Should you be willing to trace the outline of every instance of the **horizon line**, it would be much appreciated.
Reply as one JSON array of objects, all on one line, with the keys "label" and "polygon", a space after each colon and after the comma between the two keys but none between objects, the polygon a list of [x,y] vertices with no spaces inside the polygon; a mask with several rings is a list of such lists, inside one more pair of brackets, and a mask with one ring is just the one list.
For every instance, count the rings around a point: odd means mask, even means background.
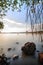
[{"label": "horizon line", "polygon": [[21,34],[19,33],[23,34],[27,33],[25,34],[33,33],[37,33],[35,34],[39,33],[43,33],[43,31],[35,31],[31,32],[25,31],[27,32],[0,32],[0,34]]}]

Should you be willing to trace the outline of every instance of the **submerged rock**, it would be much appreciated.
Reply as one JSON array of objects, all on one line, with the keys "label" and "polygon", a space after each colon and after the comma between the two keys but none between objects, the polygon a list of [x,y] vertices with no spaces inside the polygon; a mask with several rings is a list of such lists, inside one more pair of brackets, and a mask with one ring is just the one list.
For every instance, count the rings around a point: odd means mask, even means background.
[{"label": "submerged rock", "polygon": [[36,50],[36,52],[41,52],[38,50]]},{"label": "submerged rock", "polygon": [[8,57],[7,60],[10,60],[11,58],[12,57]]},{"label": "submerged rock", "polygon": [[13,58],[13,60],[18,59],[20,57],[18,55],[14,55]]},{"label": "submerged rock", "polygon": [[23,47],[21,49],[23,52],[24,53],[28,55],[31,55],[35,53],[36,47],[35,43],[31,42],[26,42],[28,43],[25,43]]},{"label": "submerged rock", "polygon": [[43,48],[43,45],[42,46]]},{"label": "submerged rock", "polygon": [[8,51],[11,51],[12,48],[8,48]]},{"label": "submerged rock", "polygon": [[13,51],[17,49],[15,48],[12,49]]},{"label": "submerged rock", "polygon": [[16,44],[19,44],[19,42],[16,42]]}]

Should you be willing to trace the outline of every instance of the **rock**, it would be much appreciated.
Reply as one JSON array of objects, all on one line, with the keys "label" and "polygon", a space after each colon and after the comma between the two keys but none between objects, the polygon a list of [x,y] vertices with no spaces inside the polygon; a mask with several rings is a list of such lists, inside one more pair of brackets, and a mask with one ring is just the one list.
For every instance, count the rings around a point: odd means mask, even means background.
[{"label": "rock", "polygon": [[42,52],[38,54],[38,59],[41,64],[42,65],[43,65],[43,52]]},{"label": "rock", "polygon": [[36,49],[36,47],[35,43],[31,42],[26,42],[28,43],[25,43],[23,47],[21,49],[25,54],[30,55],[34,54],[34,53]]},{"label": "rock", "polygon": [[12,48],[8,48],[8,51],[11,51]]},{"label": "rock", "polygon": [[7,60],[10,60],[11,58],[12,57],[8,57]]},{"label": "rock", "polygon": [[3,48],[0,49],[3,50]]},{"label": "rock", "polygon": [[43,45],[42,46],[43,48]]},{"label": "rock", "polygon": [[14,51],[15,49],[16,48],[11,49]]},{"label": "rock", "polygon": [[18,55],[14,55],[13,58],[13,60],[18,59],[19,56]]},{"label": "rock", "polygon": [[19,44],[19,42],[16,42],[16,44]]},{"label": "rock", "polygon": [[40,52],[38,49],[36,52]]},{"label": "rock", "polygon": [[6,58],[5,54],[2,54],[0,57],[0,65],[8,65],[9,63],[7,61],[7,56]]}]

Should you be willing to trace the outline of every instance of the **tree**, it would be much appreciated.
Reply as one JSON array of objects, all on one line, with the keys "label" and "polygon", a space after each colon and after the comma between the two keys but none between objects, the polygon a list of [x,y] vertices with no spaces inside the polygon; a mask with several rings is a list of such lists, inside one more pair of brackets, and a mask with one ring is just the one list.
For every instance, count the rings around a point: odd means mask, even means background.
[{"label": "tree", "polygon": [[1,31],[4,27],[3,21],[2,23],[0,20],[0,33]]},{"label": "tree", "polygon": [[[39,20],[40,24],[40,31],[41,29],[41,17],[42,17],[43,20],[43,15],[41,14],[43,14],[42,10],[43,12],[43,0],[1,0],[0,1],[0,16],[3,16],[5,14],[1,14],[2,11],[3,13],[7,12],[8,8],[9,10],[11,6],[13,11],[14,10],[17,9],[15,10],[20,10],[21,9],[21,5],[22,7],[25,2],[25,4],[27,9],[26,16],[26,24],[28,20],[28,15],[29,14],[31,21],[30,19],[31,23],[31,28],[33,32],[34,27],[34,23],[38,24],[36,23],[38,23],[37,20],[38,18],[40,21]],[[39,8],[40,1],[41,1],[41,8]],[[30,12],[28,14],[29,8],[29,7],[27,6],[30,6]],[[36,14],[36,6],[38,9]],[[31,14],[31,12],[33,15],[33,20]],[[38,4],[38,8],[37,6]],[[34,6],[35,6],[35,7],[34,8]],[[40,16],[40,15],[41,15],[41,16]]]}]

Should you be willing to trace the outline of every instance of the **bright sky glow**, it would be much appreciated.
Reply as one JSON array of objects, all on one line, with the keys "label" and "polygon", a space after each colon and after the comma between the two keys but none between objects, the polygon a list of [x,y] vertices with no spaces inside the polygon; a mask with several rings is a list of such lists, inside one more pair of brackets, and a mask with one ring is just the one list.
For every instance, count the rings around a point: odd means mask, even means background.
[{"label": "bright sky glow", "polygon": [[[6,16],[3,18],[3,22],[4,22],[4,29],[2,30],[3,32],[23,32],[26,31],[26,22],[25,21],[26,20],[26,5],[24,4],[23,7],[21,8],[21,12],[18,12],[15,10],[15,11],[13,11],[10,9],[10,10],[8,10],[8,12],[6,13]],[[31,26],[30,26],[30,23],[31,21],[30,21],[30,18],[28,17],[28,23],[27,23],[27,27],[29,27],[27,29],[30,32],[31,31]],[[37,5],[40,8],[41,8],[41,3]],[[43,17],[41,21],[42,21],[43,24]],[[38,10],[38,8],[36,7],[36,10]],[[42,10],[42,13],[43,13],[43,10]],[[36,14],[38,13],[36,12]],[[43,15],[43,14],[40,14]],[[36,24],[35,25],[36,26]],[[37,16],[38,16],[38,15]],[[40,16],[41,17],[41,16]],[[39,18],[38,19],[39,19]],[[38,21],[38,20],[37,20]],[[40,21],[40,20],[39,20]],[[39,29],[39,28],[38,29]]]},{"label": "bright sky glow", "polygon": [[[7,19],[3,19],[4,25],[4,29],[1,31],[6,32],[22,32],[26,31],[26,24],[21,23],[14,21],[10,20],[6,18]],[[29,30],[30,30],[29,26],[28,29]]]}]

